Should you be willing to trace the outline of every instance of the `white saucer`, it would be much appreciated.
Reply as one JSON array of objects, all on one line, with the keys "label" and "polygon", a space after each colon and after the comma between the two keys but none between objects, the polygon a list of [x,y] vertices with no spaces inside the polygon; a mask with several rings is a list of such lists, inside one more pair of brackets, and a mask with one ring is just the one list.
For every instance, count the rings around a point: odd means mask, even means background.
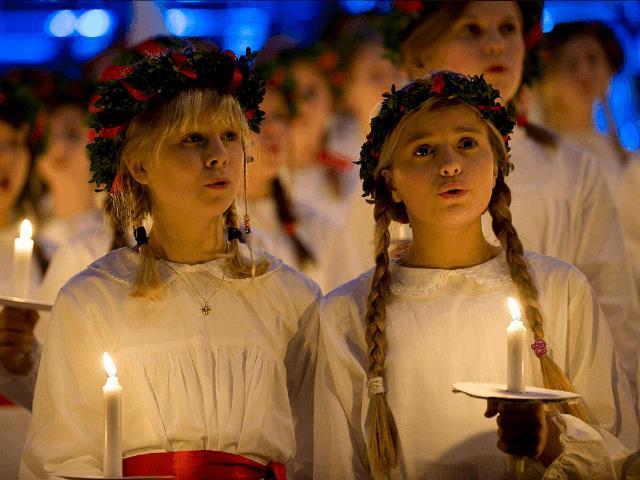
[{"label": "white saucer", "polygon": [[581,395],[573,392],[562,391],[530,386],[527,386],[525,392],[521,393],[507,391],[505,384],[470,382],[459,382],[452,385],[453,392],[461,392],[476,398],[489,399],[489,398],[522,401],[539,401],[543,403],[557,403],[562,402],[575,401],[582,397]]}]

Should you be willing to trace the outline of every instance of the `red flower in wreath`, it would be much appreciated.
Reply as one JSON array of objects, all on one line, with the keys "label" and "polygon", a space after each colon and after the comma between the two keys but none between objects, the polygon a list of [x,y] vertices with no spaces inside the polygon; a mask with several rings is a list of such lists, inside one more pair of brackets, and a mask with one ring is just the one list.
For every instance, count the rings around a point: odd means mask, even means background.
[{"label": "red flower in wreath", "polygon": [[444,76],[440,75],[436,75],[433,79],[431,87],[431,92],[433,93],[440,94],[443,92],[445,85],[445,81]]},{"label": "red flower in wreath", "polygon": [[285,69],[279,68],[281,69],[276,70],[272,76],[269,82],[270,85],[276,88],[280,87],[284,82],[286,79],[286,74],[284,70]]},{"label": "red flower in wreath", "polygon": [[256,111],[255,107],[254,109],[247,110],[245,114],[246,119],[250,122],[251,121],[255,118]]},{"label": "red flower in wreath", "polygon": [[101,81],[117,80],[121,80],[129,75],[134,71],[133,67],[116,65],[111,65],[104,71],[101,77]]},{"label": "red flower in wreath", "polygon": [[418,13],[422,11],[424,7],[422,0],[396,0],[395,5],[396,8],[401,11],[408,14]]},{"label": "red flower in wreath", "polygon": [[176,66],[180,72],[187,77],[195,80],[198,78],[197,74],[188,64],[188,58],[184,54],[173,52],[171,56]]},{"label": "red flower in wreath", "polygon": [[333,69],[337,66],[338,62],[338,56],[336,52],[332,50],[328,50],[323,53],[318,59],[317,64],[320,69],[325,72],[329,71]]},{"label": "red flower in wreath", "polygon": [[146,94],[140,90],[137,89],[125,82],[121,82],[122,86],[126,89],[131,97],[141,102],[146,102],[155,96],[152,94]]},{"label": "red flower in wreath", "polygon": [[230,83],[228,87],[228,91],[231,93],[234,93],[238,87],[239,87],[243,80],[243,76],[242,71],[237,67],[239,66],[235,66],[234,69],[233,75]]},{"label": "red flower in wreath", "polygon": [[114,138],[120,134],[126,129],[127,125],[123,124],[115,127],[107,128],[102,128],[98,131],[92,128],[89,131],[89,139],[92,144],[98,138],[102,138],[109,139]]},{"label": "red flower in wreath", "polygon": [[230,50],[226,50],[222,53],[225,55],[229,57],[234,61],[238,60],[236,54],[232,51]]}]

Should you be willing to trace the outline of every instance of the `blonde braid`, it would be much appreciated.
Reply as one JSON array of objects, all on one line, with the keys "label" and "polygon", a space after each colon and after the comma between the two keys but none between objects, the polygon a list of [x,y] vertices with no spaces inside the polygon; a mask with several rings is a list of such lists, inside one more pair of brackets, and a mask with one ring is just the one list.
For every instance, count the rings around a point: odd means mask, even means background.
[{"label": "blonde braid", "polygon": [[[511,200],[511,192],[505,181],[501,170],[498,174],[489,205],[489,211],[492,217],[492,226],[494,233],[499,240],[506,253],[506,257],[510,270],[510,275],[517,288],[521,304],[524,305],[525,315],[536,340],[544,340],[543,318],[541,308],[538,302],[539,293],[536,287],[525,259],[523,246],[512,223],[512,219],[509,207]],[[568,391],[575,391],[571,382],[554,361],[549,354],[544,354],[539,357],[544,384],[546,388]],[[563,412],[571,414],[587,422],[588,415],[581,402],[574,404],[564,404],[560,407]]]},{"label": "blonde braid", "polygon": [[[367,364],[370,402],[368,414],[371,427],[369,447],[369,460],[373,470],[387,475],[397,462],[396,439],[396,428],[392,413],[386,399],[383,385],[386,342],[385,333],[386,300],[390,291],[389,254],[388,250],[390,242],[389,227],[392,217],[387,205],[392,201],[383,180],[376,185],[374,214],[375,225],[375,260],[376,266],[373,273],[370,293],[367,300],[366,322]],[[379,382],[373,392],[372,383]]]}]

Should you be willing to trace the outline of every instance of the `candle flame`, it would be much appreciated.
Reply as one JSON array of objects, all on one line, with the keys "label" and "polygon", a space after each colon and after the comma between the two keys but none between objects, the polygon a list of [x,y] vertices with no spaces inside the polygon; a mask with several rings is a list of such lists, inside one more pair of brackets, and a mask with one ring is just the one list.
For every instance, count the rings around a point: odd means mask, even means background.
[{"label": "candle flame", "polygon": [[512,317],[514,321],[521,321],[521,314],[518,302],[512,297],[508,297],[507,303]]},{"label": "candle flame", "polygon": [[26,240],[31,239],[33,231],[31,222],[27,219],[24,219],[21,224],[20,227],[20,238]]},{"label": "candle flame", "polygon": [[103,364],[106,371],[109,377],[116,377],[117,375],[117,370],[115,364],[107,352],[103,352]]}]

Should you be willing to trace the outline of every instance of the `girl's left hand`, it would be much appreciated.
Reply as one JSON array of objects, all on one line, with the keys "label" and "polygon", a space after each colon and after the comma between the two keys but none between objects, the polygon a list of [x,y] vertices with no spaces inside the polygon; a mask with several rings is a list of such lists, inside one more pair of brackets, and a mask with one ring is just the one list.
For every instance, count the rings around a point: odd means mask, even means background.
[{"label": "girl's left hand", "polygon": [[553,422],[548,422],[543,405],[539,402],[511,402],[494,399],[488,399],[485,416],[489,418],[498,414],[497,421],[498,427],[498,448],[504,452],[512,455],[529,457],[538,460],[546,466],[552,463],[562,452],[562,448],[559,438],[559,430]]}]

